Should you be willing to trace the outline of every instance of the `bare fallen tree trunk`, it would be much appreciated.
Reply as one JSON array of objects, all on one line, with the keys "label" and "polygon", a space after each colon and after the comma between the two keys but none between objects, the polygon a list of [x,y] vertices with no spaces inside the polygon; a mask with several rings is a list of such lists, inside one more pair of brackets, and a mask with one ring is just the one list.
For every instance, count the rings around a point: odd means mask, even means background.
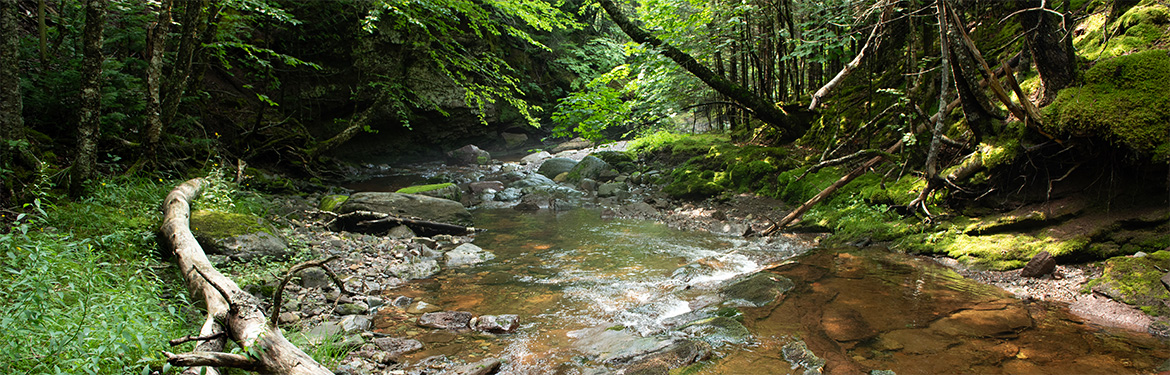
[{"label": "bare fallen tree trunk", "polygon": [[[232,367],[265,374],[333,374],[329,370],[289,342],[273,322],[268,320],[253,296],[242,290],[230,279],[215,269],[189,229],[190,202],[204,186],[205,181],[197,178],[182,183],[169,193],[163,203],[164,221],[160,230],[173,250],[189,292],[194,296],[201,296],[207,305],[207,318],[198,336],[177,341],[201,341],[193,352],[180,354],[164,353],[172,365],[190,367],[185,373],[219,374],[215,367]],[[244,354],[222,353],[225,339],[230,339],[243,349]]]}]

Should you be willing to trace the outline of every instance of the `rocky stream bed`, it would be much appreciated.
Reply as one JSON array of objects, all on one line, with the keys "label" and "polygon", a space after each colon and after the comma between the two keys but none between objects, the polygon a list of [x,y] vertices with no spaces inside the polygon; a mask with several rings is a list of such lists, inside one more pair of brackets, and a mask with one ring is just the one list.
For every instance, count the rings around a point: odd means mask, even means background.
[{"label": "rocky stream bed", "polygon": [[[606,374],[709,373],[713,374],[760,373],[1150,373],[1169,369],[1170,347],[1147,333],[1152,320],[1134,309],[1099,295],[1080,293],[1095,268],[1059,265],[1055,273],[1039,278],[1022,278],[1017,271],[995,272],[968,270],[952,260],[901,255],[871,246],[816,250],[820,234],[791,234],[746,240],[742,236],[765,228],[786,209],[781,202],[747,194],[699,203],[670,200],[656,189],[663,172],[623,172],[620,142],[606,150],[568,148],[556,154],[539,153],[504,163],[473,147],[455,151],[448,163],[419,164],[407,170],[369,164],[366,172],[386,175],[382,183],[351,184],[365,191],[339,196],[277,197],[272,207],[281,228],[228,224],[235,231],[212,229],[241,219],[196,212],[191,224],[210,255],[227,267],[256,259],[288,257],[298,250],[312,252],[311,258],[340,257],[329,265],[344,281],[348,295],[335,288],[323,270],[306,270],[286,291],[279,319],[283,328],[302,332],[309,345],[329,341],[352,350],[334,371],[340,374]],[[664,256],[661,265],[623,265],[613,274],[654,274],[645,291],[626,284],[615,284],[652,297],[606,295],[614,310],[568,320],[532,307],[551,302],[563,305],[581,285],[565,280],[573,263],[595,262],[570,251],[546,252],[564,246],[518,228],[517,222],[574,220],[578,216],[616,227],[616,233],[595,242],[611,242],[646,231],[680,242],[714,242],[715,253]],[[340,213],[367,210],[463,225],[484,225],[475,219],[493,221],[493,230],[464,235],[436,234],[424,229],[399,226],[367,234],[329,225]],[[243,284],[268,304],[274,278]],[[408,185],[428,186],[409,198],[389,192]],[[541,294],[515,286],[520,282],[543,287]],[[513,266],[502,271],[483,266],[502,263]],[[560,270],[547,270],[556,256]],[[711,237],[689,237],[683,233],[704,233]],[[650,323],[628,317],[651,316]],[[573,320],[606,320],[576,324]]]}]

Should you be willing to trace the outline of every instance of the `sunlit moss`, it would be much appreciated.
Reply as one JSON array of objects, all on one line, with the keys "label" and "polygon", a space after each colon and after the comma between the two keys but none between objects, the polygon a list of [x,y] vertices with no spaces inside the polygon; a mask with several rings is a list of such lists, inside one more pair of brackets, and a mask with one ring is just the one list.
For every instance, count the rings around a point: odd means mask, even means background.
[{"label": "sunlit moss", "polygon": [[1022,234],[969,235],[949,231],[911,235],[903,238],[896,244],[910,252],[929,254],[943,254],[967,264],[994,270],[1003,270],[1019,268],[1026,264],[1030,258],[1041,251],[1047,251],[1055,257],[1070,256],[1087,248],[1089,239],[1080,237],[1069,240],[1059,240],[1047,237]]},{"label": "sunlit moss", "polygon": [[1073,39],[1079,55],[1090,60],[1096,60],[1121,56],[1139,50],[1149,48],[1168,36],[1166,24],[1170,23],[1170,8],[1161,4],[1146,4],[1133,7],[1109,25],[1105,24],[1107,13],[1103,12],[1091,15],[1083,21],[1077,28],[1081,34]]},{"label": "sunlit moss", "polygon": [[1160,280],[1165,273],[1165,269],[1170,268],[1170,252],[1164,250],[1155,252],[1144,257],[1136,257],[1122,256],[1111,258],[1104,262],[1104,271],[1100,278],[1092,280],[1086,285],[1086,289],[1099,291],[1128,304],[1139,306],[1144,312],[1154,315],[1162,315],[1170,313],[1170,309],[1162,302],[1170,298],[1170,292],[1162,284]]}]

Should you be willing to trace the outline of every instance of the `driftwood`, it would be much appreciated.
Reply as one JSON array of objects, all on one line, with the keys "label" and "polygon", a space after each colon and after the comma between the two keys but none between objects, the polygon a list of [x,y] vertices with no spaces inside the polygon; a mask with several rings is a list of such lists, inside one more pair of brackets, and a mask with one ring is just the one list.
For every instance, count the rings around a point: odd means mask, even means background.
[{"label": "driftwood", "polygon": [[476,229],[472,227],[424,220],[415,218],[404,218],[381,212],[365,211],[355,211],[343,214],[338,214],[322,211],[322,213],[336,216],[326,226],[334,230],[346,230],[364,233],[378,233],[385,232],[399,225],[404,225],[416,231],[433,234],[468,235],[475,233]]},{"label": "driftwood", "polygon": [[[268,321],[254,297],[240,289],[238,285],[215,269],[189,229],[190,203],[206,183],[201,179],[192,179],[181,184],[169,193],[163,203],[164,220],[160,231],[173,250],[189,292],[194,296],[201,296],[207,305],[207,317],[198,336],[184,339],[188,341],[200,341],[193,352],[179,354],[163,352],[171,365],[189,367],[183,374],[218,374],[217,367],[239,368],[264,374],[333,374],[329,370],[289,342],[275,325],[275,321]],[[226,338],[230,339],[243,349],[244,354],[222,353]]]}]

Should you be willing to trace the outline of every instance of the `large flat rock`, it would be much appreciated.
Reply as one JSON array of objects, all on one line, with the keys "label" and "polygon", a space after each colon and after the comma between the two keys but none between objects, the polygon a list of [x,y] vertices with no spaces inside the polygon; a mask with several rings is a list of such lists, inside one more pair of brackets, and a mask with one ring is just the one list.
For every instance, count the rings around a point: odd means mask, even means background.
[{"label": "large flat rock", "polygon": [[472,217],[470,213],[461,203],[451,200],[421,195],[384,192],[361,192],[351,195],[349,199],[338,208],[338,212],[342,214],[357,211],[372,211],[386,213],[404,217],[416,217],[424,220],[468,226],[472,224]]}]

